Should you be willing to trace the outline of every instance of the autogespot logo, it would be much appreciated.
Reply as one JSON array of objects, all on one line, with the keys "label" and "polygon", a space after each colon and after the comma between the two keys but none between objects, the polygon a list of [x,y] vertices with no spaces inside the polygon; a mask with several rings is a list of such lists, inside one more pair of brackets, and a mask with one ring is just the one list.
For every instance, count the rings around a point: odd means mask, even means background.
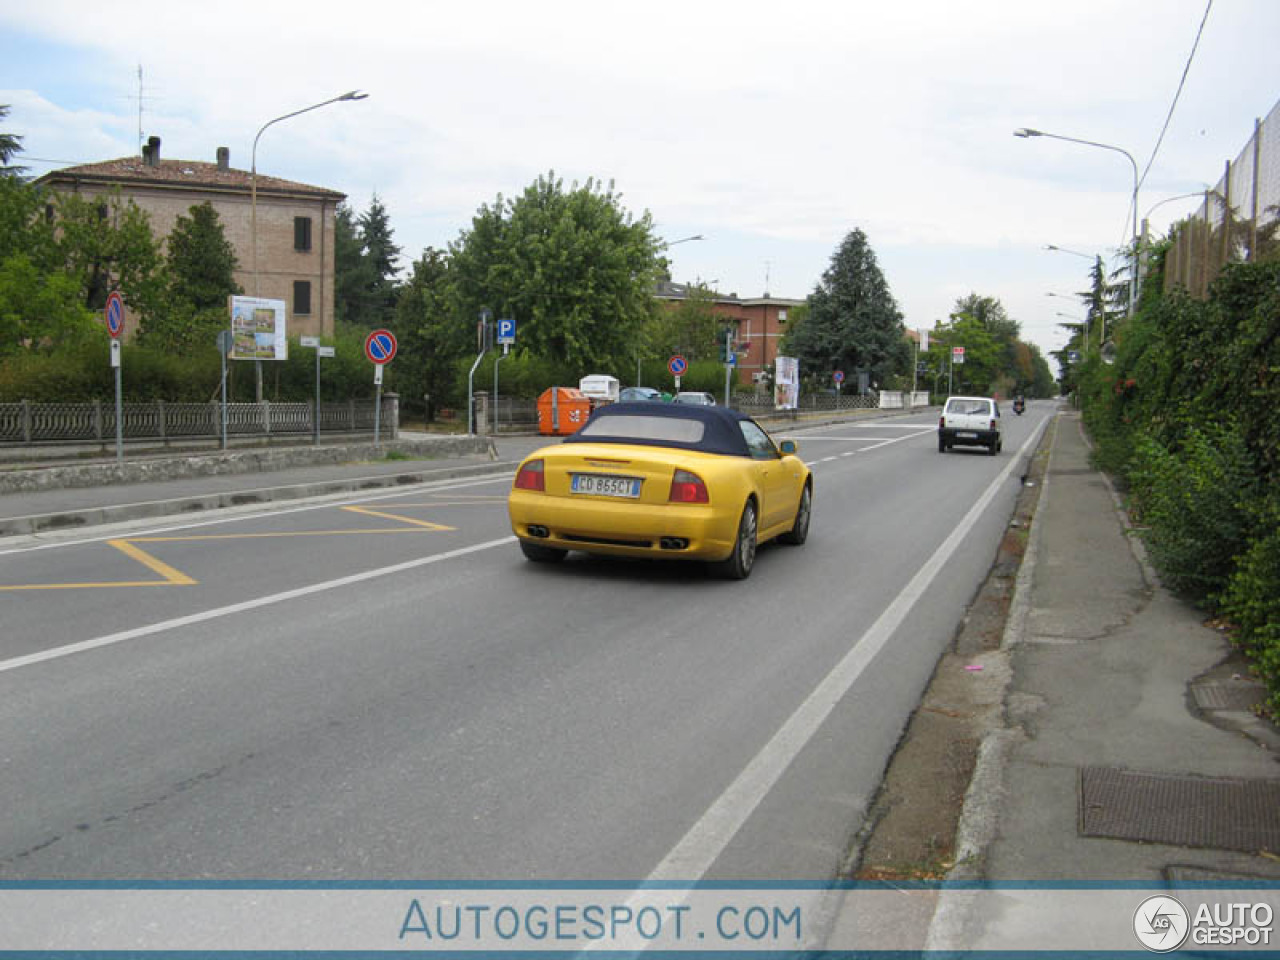
[{"label": "autogespot logo", "polygon": [[1164,953],[1177,949],[1187,937],[1191,919],[1184,906],[1177,900],[1169,896],[1157,895],[1144,900],[1135,913],[1133,923],[1135,934],[1144,947],[1153,952]]}]

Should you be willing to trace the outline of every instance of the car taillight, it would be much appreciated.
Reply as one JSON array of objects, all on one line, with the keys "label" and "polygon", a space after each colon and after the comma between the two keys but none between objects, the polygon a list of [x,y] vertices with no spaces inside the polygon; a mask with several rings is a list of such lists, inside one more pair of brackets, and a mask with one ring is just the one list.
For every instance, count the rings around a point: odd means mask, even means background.
[{"label": "car taillight", "polygon": [[669,501],[683,503],[709,503],[709,496],[707,488],[701,478],[694,474],[683,470],[677,469],[674,473],[669,497]]},{"label": "car taillight", "polygon": [[544,475],[544,460],[539,459],[529,461],[522,465],[515,479],[514,485],[516,489],[532,490],[541,492],[545,492]]},{"label": "car taillight", "polygon": [[989,429],[993,431],[997,429],[997,422],[994,418],[990,421],[990,425]]},{"label": "car taillight", "polygon": [[939,428],[945,428],[946,424],[945,416],[940,416],[939,423]]}]

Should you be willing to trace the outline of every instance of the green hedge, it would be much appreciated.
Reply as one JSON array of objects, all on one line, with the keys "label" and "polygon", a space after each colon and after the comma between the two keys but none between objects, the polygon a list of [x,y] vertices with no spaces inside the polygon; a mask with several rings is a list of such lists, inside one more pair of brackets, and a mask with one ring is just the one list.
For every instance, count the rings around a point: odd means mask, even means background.
[{"label": "green hedge", "polygon": [[1208,300],[1196,301],[1182,292],[1160,294],[1160,264],[1158,260],[1137,315],[1115,329],[1116,360],[1112,366],[1090,357],[1079,374],[1084,418],[1097,444],[1097,462],[1126,484],[1152,558],[1166,584],[1190,601],[1233,622],[1237,644],[1249,654],[1269,688],[1271,709],[1280,717],[1280,504],[1274,491],[1280,489],[1280,263],[1233,264],[1210,287]]}]

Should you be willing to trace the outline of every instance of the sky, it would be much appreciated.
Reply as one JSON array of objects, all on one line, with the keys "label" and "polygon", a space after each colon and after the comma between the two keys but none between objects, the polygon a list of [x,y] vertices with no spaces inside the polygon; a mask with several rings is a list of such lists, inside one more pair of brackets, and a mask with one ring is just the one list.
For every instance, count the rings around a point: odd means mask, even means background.
[{"label": "sky", "polygon": [[[969,292],[997,298],[1043,353],[1062,348],[1083,308],[1071,295],[1086,288],[1093,254],[1116,268],[1130,234],[1135,165],[1142,178],[1137,207],[1156,235],[1197,208],[1196,198],[1162,201],[1212,187],[1280,97],[1280,0],[924,0],[600,2],[350,2],[274,0],[198,4],[145,0],[0,0],[0,103],[12,107],[2,130],[24,137],[20,161],[33,173],[138,154],[141,137],[160,136],[162,157],[213,162],[218,146],[229,146],[232,166],[249,169],[255,134],[272,119],[356,89],[368,94],[271,125],[257,144],[258,172],[342,191],[358,213],[380,197],[407,262],[457,240],[481,205],[519,194],[540,175],[612,182],[628,212],[651,215],[678,282],[703,282],[727,294],[802,299],[815,290],[842,240],[856,227],[865,233],[908,327],[933,328]],[[1013,137],[1022,126],[1120,148],[1130,154],[1053,139]],[[1207,8],[1210,12],[1163,142],[1156,148]]]}]

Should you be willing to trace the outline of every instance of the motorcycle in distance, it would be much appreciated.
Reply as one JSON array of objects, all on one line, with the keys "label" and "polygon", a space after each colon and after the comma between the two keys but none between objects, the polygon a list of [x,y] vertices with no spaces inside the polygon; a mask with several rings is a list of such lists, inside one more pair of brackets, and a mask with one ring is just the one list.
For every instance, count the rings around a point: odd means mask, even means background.
[{"label": "motorcycle in distance", "polygon": [[1012,405],[1015,413],[1020,416],[1025,412],[1025,400],[1020,396],[1014,400]]}]

